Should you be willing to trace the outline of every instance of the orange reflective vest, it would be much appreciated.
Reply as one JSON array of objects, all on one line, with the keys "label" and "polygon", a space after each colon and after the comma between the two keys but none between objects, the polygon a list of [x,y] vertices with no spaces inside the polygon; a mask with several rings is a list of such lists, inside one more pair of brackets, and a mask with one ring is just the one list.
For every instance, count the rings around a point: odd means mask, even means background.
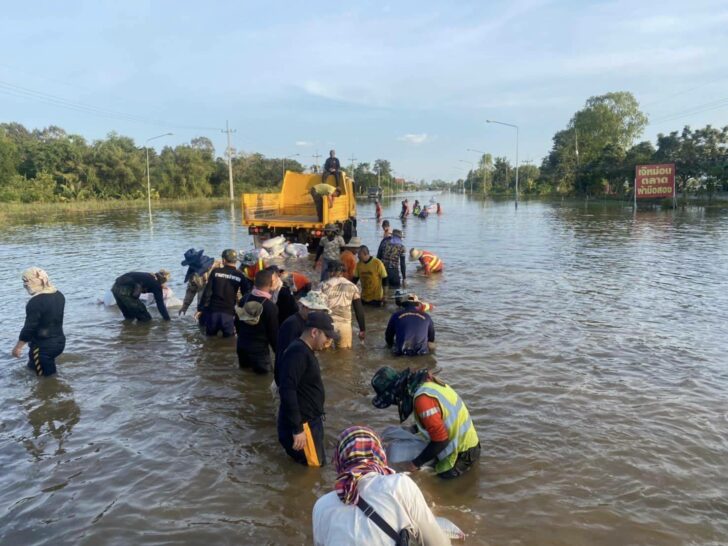
[{"label": "orange reflective vest", "polygon": [[419,259],[419,260],[423,267],[425,275],[427,275],[431,273],[440,272],[443,270],[443,264],[439,257],[432,253],[428,251],[423,251],[423,255]]},{"label": "orange reflective vest", "polygon": [[259,258],[257,263],[253,265],[245,266],[242,270],[243,275],[251,281],[255,281],[255,275],[264,268],[263,259]]}]

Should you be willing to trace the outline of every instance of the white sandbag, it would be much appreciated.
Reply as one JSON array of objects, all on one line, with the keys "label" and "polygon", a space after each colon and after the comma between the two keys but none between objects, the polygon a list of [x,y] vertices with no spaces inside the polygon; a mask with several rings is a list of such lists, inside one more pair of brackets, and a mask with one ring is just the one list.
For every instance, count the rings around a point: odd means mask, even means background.
[{"label": "white sandbag", "polygon": [[299,258],[308,256],[308,249],[305,244],[297,243],[290,243],[285,246],[285,253],[289,256]]},{"label": "white sandbag", "polygon": [[428,443],[420,436],[412,433],[399,426],[391,426],[385,428],[380,435],[381,440],[386,452],[388,461],[393,464],[401,463],[413,460],[421,453]]},{"label": "white sandbag", "polygon": [[285,247],[283,243],[278,245],[272,246],[266,249],[270,257],[276,257],[280,256],[284,254]]},{"label": "white sandbag", "polygon": [[285,245],[286,241],[285,237],[283,235],[279,235],[279,236],[272,238],[262,242],[261,246],[267,250],[276,247]]},{"label": "white sandbag", "polygon": [[447,518],[436,516],[435,519],[438,524],[446,536],[451,539],[456,540],[465,540],[465,534],[460,528]]}]

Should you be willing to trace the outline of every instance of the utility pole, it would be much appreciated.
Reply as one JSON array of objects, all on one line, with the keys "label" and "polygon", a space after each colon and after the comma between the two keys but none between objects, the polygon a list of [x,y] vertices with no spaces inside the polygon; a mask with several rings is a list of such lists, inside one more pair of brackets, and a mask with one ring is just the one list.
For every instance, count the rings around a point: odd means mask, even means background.
[{"label": "utility pole", "polygon": [[355,161],[357,161],[358,158],[354,157],[353,153],[352,156],[349,158],[351,162],[351,174],[353,178],[354,169],[354,165]]},{"label": "utility pole", "polygon": [[230,134],[236,132],[236,130],[230,130],[228,122],[226,119],[226,129],[221,131],[221,132],[227,133],[227,146],[226,153],[228,161],[229,179],[229,193],[230,201],[233,202],[234,200],[233,175],[232,172],[232,159],[233,151],[231,145],[231,139]]},{"label": "utility pole", "polygon": [[312,155],[312,159],[313,157],[315,160],[315,172],[318,173],[319,165],[319,160],[321,156],[317,150],[316,153]]}]

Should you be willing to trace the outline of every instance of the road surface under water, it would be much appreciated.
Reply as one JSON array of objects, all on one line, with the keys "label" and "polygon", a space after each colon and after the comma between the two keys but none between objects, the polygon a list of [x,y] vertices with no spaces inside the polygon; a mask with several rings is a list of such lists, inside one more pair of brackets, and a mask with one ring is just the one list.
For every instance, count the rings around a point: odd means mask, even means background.
[{"label": "road surface under water", "polygon": [[[449,517],[468,534],[467,544],[515,545],[728,544],[728,367],[726,363],[728,308],[728,210],[646,211],[635,214],[620,205],[523,202],[516,212],[512,204],[440,195],[444,215],[406,221],[406,244],[434,251],[446,262],[445,274],[427,279],[411,274],[410,287],[435,306],[438,354],[417,359],[393,359],[384,347],[383,332],[391,310],[367,310],[367,341],[351,350],[320,355],[327,394],[327,441],[351,423],[382,428],[397,421],[396,409],[376,410],[371,404],[370,377],[382,364],[436,366],[468,405],[484,448],[479,468],[459,480],[444,483],[425,471],[413,476],[438,514]],[[143,211],[85,214],[0,226],[0,348],[0,544],[311,544],[311,510],[316,498],[332,489],[334,468],[306,469],[291,463],[277,443],[269,378],[238,370],[233,340],[203,338],[190,316],[143,325],[124,325],[118,310],[96,304],[118,275],[131,270],[172,269],[171,286],[180,298],[184,293],[182,255],[191,246],[214,256],[227,247],[246,248],[250,239],[225,209],[157,210],[152,234]],[[44,267],[67,298],[65,329],[68,339],[57,377],[39,380],[9,355],[23,321],[26,299],[20,272],[30,265]],[[371,203],[360,203],[359,236],[374,249],[380,238]],[[398,228],[399,200],[385,203],[385,215]]]}]

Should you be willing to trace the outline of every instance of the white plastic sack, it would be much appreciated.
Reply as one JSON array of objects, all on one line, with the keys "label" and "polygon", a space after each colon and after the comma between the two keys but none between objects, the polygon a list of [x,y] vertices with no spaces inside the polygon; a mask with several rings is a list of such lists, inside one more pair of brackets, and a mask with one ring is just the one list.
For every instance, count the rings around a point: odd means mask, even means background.
[{"label": "white plastic sack", "polygon": [[285,237],[282,235],[279,236],[275,237],[262,242],[261,246],[270,252],[269,248],[270,249],[276,247],[285,245],[286,241]]},{"label": "white plastic sack", "polygon": [[295,243],[290,243],[285,246],[285,253],[289,256],[299,258],[308,256],[308,249],[305,244]]},{"label": "white plastic sack", "polygon": [[447,537],[454,540],[465,540],[465,534],[460,528],[447,518],[436,516],[435,519],[439,526]]},{"label": "white plastic sack", "polygon": [[386,452],[388,461],[393,464],[401,463],[413,460],[421,453],[428,443],[420,436],[412,433],[399,426],[391,426],[385,428],[380,435],[381,440]]}]

